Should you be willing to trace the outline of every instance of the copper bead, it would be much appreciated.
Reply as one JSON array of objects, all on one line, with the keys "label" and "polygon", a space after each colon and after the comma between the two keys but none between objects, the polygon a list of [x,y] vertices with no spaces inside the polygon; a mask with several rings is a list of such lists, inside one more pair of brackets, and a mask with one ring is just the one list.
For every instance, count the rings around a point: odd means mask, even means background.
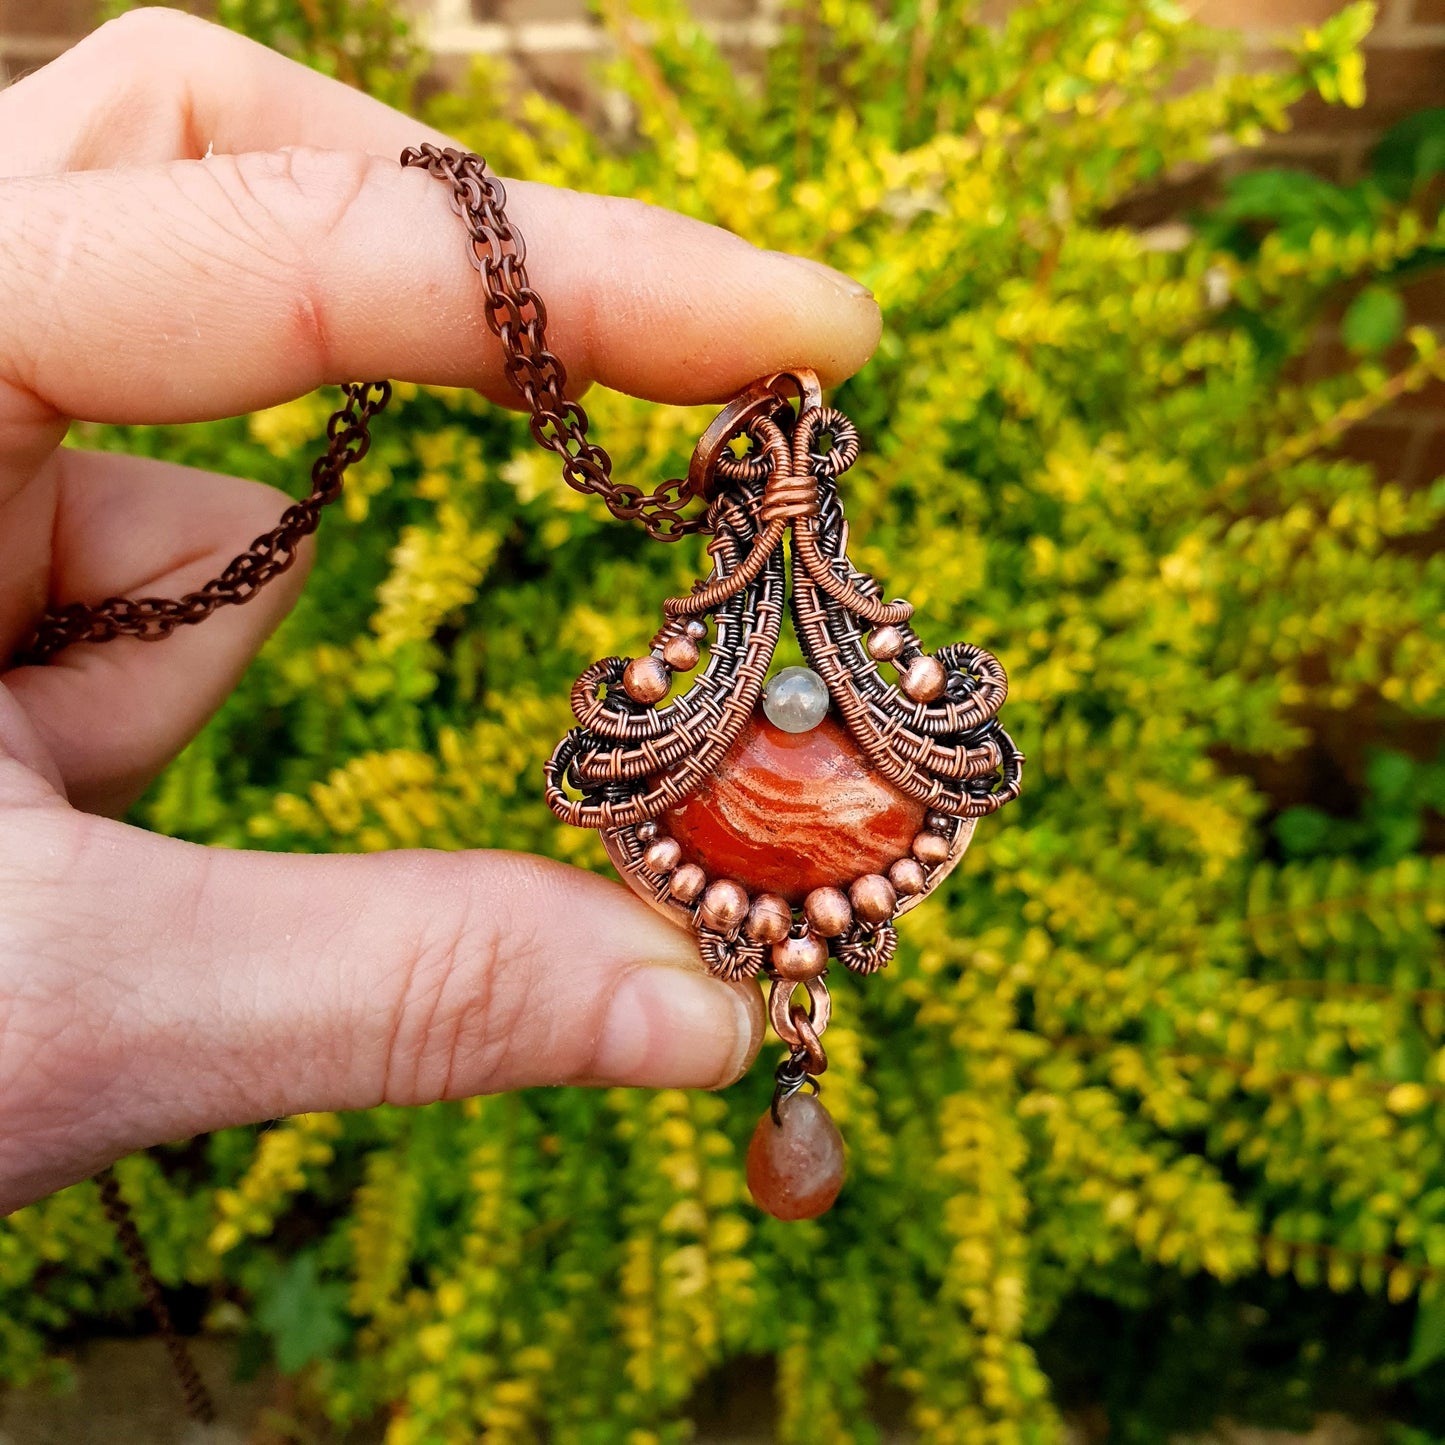
[{"label": "copper bead", "polygon": [[648,845],[643,854],[643,866],[651,873],[661,875],[669,874],[681,862],[682,850],[677,841],[670,837],[659,837]]},{"label": "copper bead", "polygon": [[771,951],[772,968],[779,978],[793,983],[804,982],[819,977],[827,967],[829,949],[822,939],[811,932],[799,937],[789,936],[774,944]]},{"label": "copper bead", "polygon": [[669,890],[672,897],[685,904],[691,904],[700,896],[707,885],[707,878],[703,869],[694,863],[683,863],[671,875],[669,881]]},{"label": "copper bead", "polygon": [[676,636],[669,640],[663,648],[663,659],[669,667],[682,672],[691,671],[697,664],[700,655],[698,645],[687,636]]},{"label": "copper bead", "polygon": [[644,821],[636,826],[635,831],[637,838],[644,843],[649,843],[657,837],[659,832],[659,824],[654,820],[649,819]]},{"label": "copper bead", "polygon": [[814,930],[823,937],[835,937],[846,932],[852,921],[852,910],[846,895],[837,887],[820,887],[811,891],[804,900],[804,912]]},{"label": "copper bead", "polygon": [[755,898],[751,905],[744,930],[750,938],[762,943],[778,943],[788,936],[792,923],[792,913],[789,905],[780,895],[764,893]]},{"label": "copper bead", "polygon": [[912,857],[895,861],[888,870],[888,879],[898,894],[906,896],[915,895],[922,892],[926,885],[926,877],[922,865]]},{"label": "copper bead", "polygon": [[746,918],[749,910],[749,899],[746,890],[737,882],[724,878],[709,885],[702,899],[699,917],[702,924],[713,931],[727,935],[733,934]]},{"label": "copper bead", "polygon": [[876,660],[887,661],[897,657],[905,645],[904,636],[896,626],[886,625],[875,629],[868,638],[867,647],[870,656]]},{"label": "copper bead", "polygon": [[865,923],[878,924],[888,921],[892,916],[898,900],[894,885],[885,877],[875,874],[868,874],[854,881],[849,892],[849,898],[854,914]]},{"label": "copper bead", "polygon": [[671,677],[668,668],[660,658],[649,655],[632,659],[624,668],[622,680],[624,689],[636,701],[649,704],[659,701],[667,695],[671,684]]},{"label": "copper bead", "polygon": [[699,618],[692,618],[687,621],[684,630],[686,636],[695,642],[700,642],[708,636],[708,625]]},{"label": "copper bead", "polygon": [[947,861],[951,851],[951,846],[947,839],[936,833],[930,832],[921,832],[912,840],[911,849],[914,857],[921,863],[928,866],[936,866]]},{"label": "copper bead", "polygon": [[900,679],[900,687],[909,698],[916,702],[925,703],[933,701],[942,695],[946,687],[947,673],[942,663],[935,656],[921,655],[908,664]]}]

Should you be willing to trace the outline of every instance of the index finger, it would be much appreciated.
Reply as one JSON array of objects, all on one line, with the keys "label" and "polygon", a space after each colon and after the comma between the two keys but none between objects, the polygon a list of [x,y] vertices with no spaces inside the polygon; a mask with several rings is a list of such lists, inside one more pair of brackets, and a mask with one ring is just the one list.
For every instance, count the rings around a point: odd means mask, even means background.
[{"label": "index finger", "polygon": [[[0,182],[0,438],[7,422],[6,381],[14,399],[39,399],[67,417],[117,423],[179,422],[232,415],[276,404],[328,382],[375,377],[468,387],[515,405],[498,342],[485,325],[481,285],[467,258],[467,231],[450,212],[448,189],[423,172],[366,154],[303,149]],[[752,246],[729,232],[638,202],[516,182],[509,187],[508,215],[526,239],[531,284],[547,304],[549,348],[563,359],[576,392],[593,380],[652,400],[695,403],[724,398],[760,374],[807,365],[831,382],[856,371],[876,344],[881,320],[870,292],[819,266]]]},{"label": "index finger", "polygon": [[[211,24],[165,10],[127,14],[0,97],[0,217],[0,311],[11,323],[0,354],[0,435],[16,404],[3,382],[69,416],[134,423],[190,420],[267,406],[327,381],[379,375],[471,386],[504,403],[516,404],[501,371],[501,351],[482,323],[478,280],[465,262],[464,237],[435,181],[400,171],[394,160],[406,144],[447,139],[357,92]],[[510,213],[527,239],[532,283],[550,308],[550,348],[562,357],[578,391],[591,379],[656,400],[716,400],[766,371],[807,364],[832,381],[856,371],[877,341],[880,317],[867,291],[827,268],[751,247],[730,233],[632,202],[518,184]],[[275,153],[274,147],[316,148],[337,154]]]}]

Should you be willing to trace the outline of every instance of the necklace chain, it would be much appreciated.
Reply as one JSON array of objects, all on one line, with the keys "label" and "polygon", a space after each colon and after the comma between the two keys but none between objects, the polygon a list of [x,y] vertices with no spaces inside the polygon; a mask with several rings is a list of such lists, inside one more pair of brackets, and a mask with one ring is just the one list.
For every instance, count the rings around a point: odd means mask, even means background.
[{"label": "necklace chain", "polygon": [[[613,478],[611,458],[587,436],[588,418],[582,406],[566,397],[567,372],[561,360],[546,347],[546,307],[528,281],[525,242],[506,216],[504,187],[477,155],[427,144],[403,151],[401,165],[421,168],[450,185],[450,205],[467,229],[467,255],[483,281],[486,323],[502,344],[505,376],[528,405],[532,435],[540,446],[560,456],[564,481],[577,491],[598,496],[617,519],[639,521],[653,539],[670,542],[705,529],[706,509],[687,518],[682,514],[697,493],[689,479],[667,480],[650,493]],[[98,643],[124,636],[156,641],[210,616],[218,607],[248,602],[263,586],[293,566],[300,542],[318,528],[321,510],[340,496],[346,470],[366,455],[371,445],[370,422],[392,398],[390,382],[346,383],[343,404],[327,421],[327,451],[312,465],[310,495],[287,508],[277,525],[231,561],[217,577],[179,598],[108,598],[96,604],[72,603],[46,612],[18,663],[43,663],[74,642]]]}]

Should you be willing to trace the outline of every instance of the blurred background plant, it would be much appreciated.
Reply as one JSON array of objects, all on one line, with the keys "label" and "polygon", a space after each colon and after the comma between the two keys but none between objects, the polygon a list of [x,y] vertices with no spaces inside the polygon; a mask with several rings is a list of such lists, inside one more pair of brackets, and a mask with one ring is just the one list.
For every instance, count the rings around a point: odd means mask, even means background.
[{"label": "blurred background plant", "polygon": [[[1433,333],[1407,325],[1399,291],[1444,257],[1445,125],[1437,112],[1399,126],[1351,186],[1278,170],[1240,176],[1213,210],[1164,237],[1123,224],[1127,198],[1229,148],[1261,145],[1305,95],[1358,104],[1367,5],[1299,34],[1271,72],[1214,65],[1228,41],[1161,0],[1037,0],[990,27],[956,0],[821,0],[769,50],[760,75],[740,76],[677,0],[602,5],[617,46],[604,79],[626,120],[606,136],[484,61],[456,88],[420,98],[420,50],[383,0],[220,0],[224,22],[427,116],[511,174],[649,199],[842,267],[874,288],[888,323],[876,359],[837,394],[868,442],[847,483],[858,561],[915,600],[927,636],[986,644],[1013,673],[1008,725],[1032,759],[1024,801],[986,827],[948,894],[910,920],[891,977],[842,987],[828,1095],[852,1151],[843,1201],[818,1223],[778,1226],[749,1207],[740,1151],[768,1093],[766,1066],[725,1097],[555,1090],[422,1110],[306,1117],[159,1150],[120,1166],[161,1274],[212,1329],[238,1331],[242,1362],[274,1361],[336,1429],[384,1417],[387,1443],[684,1441],[698,1392],[719,1370],[775,1384],[777,1439],[795,1445],[875,1441],[878,1390],[897,1392],[916,1437],[934,1445],[1056,1441],[1065,1406],[1101,1407],[1114,1440],[1150,1442],[1219,1414],[1294,1423],[1335,1405],[1389,1416],[1408,1445],[1445,1438],[1445,861],[1440,857],[1445,796],[1445,482],[1407,487],[1341,452],[1352,426],[1445,375]],[[537,781],[574,675],[596,656],[634,651],[698,556],[655,546],[565,489],[518,419],[458,392],[404,386],[355,485],[323,530],[321,560],[301,605],[223,711],[138,808],[140,822],[213,844],[299,850],[512,845],[601,868],[596,839],[554,826]],[[67,1342],[136,1308],[92,1187],[78,1186],[0,1223],[0,1378],[61,1377]],[[81,444],[141,451],[293,485],[303,477],[332,400],[314,396],[254,417],[181,430],[78,428]],[[595,428],[627,477],[675,476],[707,415],[598,395]],[[1336,315],[1348,349],[1327,377],[1302,380],[1315,326]]]}]

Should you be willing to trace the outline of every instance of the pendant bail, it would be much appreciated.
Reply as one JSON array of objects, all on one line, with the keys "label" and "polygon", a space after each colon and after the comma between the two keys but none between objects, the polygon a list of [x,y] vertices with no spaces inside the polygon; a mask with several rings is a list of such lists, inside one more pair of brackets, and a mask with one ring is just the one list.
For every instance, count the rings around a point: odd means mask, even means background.
[{"label": "pendant bail", "polygon": [[816,373],[808,368],[793,368],[756,380],[731,399],[704,431],[693,452],[687,476],[687,494],[711,501],[716,491],[713,480],[717,464],[730,440],[760,417],[771,415],[789,401],[788,383],[796,394],[800,415],[822,406],[821,385]]}]

